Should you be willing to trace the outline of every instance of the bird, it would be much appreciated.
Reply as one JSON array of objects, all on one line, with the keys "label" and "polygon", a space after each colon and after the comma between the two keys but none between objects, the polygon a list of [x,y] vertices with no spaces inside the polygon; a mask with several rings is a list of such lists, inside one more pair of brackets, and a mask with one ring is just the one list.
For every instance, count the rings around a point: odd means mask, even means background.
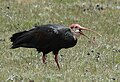
[{"label": "bird", "polygon": [[33,26],[33,28],[15,33],[10,37],[11,43],[12,41],[11,48],[11,49],[20,48],[18,47],[29,48],[35,48],[38,52],[38,53],[42,52],[42,60],[45,65],[46,63],[46,59],[47,55],[49,52],[53,52],[54,56],[55,56],[54,58],[57,65],[58,69],[60,69],[60,66],[58,60],[58,54],[60,50],[64,48],[65,49],[70,48],[75,46],[77,42],[77,38],[81,35],[82,35],[88,38],[82,31],[82,30],[86,30],[91,31],[99,35],[100,35],[100,34],[93,30],[83,27],[78,24],[71,24],[69,27],[61,24],[47,24],[43,25],[39,25]]}]

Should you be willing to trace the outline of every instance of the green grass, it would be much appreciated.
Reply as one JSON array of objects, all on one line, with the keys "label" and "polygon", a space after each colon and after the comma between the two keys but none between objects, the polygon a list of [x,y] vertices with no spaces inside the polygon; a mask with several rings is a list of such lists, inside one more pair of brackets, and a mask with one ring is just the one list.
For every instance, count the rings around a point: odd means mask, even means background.
[{"label": "green grass", "polygon": [[[2,41],[0,41],[0,82],[30,82],[28,81],[33,80],[36,82],[120,82],[120,13],[120,9],[117,9],[117,6],[120,6],[120,0],[116,0],[111,1],[107,0],[90,0],[76,0],[38,0],[38,2],[28,2],[30,3],[25,2],[17,3],[17,1],[13,0],[0,0],[0,39],[2,39]],[[61,50],[59,54],[63,55],[63,59],[60,62],[61,70],[58,70],[58,69],[54,61],[54,55],[51,54],[53,53],[49,53],[47,59],[47,65],[44,65],[41,60],[41,58],[42,54],[38,54],[36,50],[35,49],[31,49],[19,48],[14,50],[10,49],[11,43],[9,39],[14,33],[32,28],[33,25],[38,25],[47,24],[50,23],[54,23],[63,24],[67,26],[68,26],[73,23],[78,23],[82,26],[90,28],[95,30],[101,34],[102,34],[102,37],[97,36],[97,35],[90,32],[85,32],[88,36],[92,38],[95,37],[96,41],[95,45],[91,43],[90,42],[89,40],[82,36],[80,37],[78,42],[76,46],[72,48],[65,50],[66,49]],[[95,9],[96,4],[100,3],[103,7],[103,10],[99,11],[100,10]],[[82,10],[86,9],[86,11]],[[82,5],[85,4],[85,6]]]}]

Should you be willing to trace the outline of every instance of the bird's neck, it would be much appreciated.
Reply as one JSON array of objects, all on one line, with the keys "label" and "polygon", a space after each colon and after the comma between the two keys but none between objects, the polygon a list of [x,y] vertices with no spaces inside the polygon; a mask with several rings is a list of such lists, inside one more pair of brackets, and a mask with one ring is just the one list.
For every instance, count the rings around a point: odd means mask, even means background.
[{"label": "bird's neck", "polygon": [[78,40],[77,39],[80,35],[80,33],[75,33],[72,29],[71,31],[73,35],[74,39],[74,40]]},{"label": "bird's neck", "polygon": [[77,40],[77,37],[74,35],[73,34],[74,40]]},{"label": "bird's neck", "polygon": [[74,37],[74,45],[76,45],[77,41],[77,37],[76,36],[72,36]]}]

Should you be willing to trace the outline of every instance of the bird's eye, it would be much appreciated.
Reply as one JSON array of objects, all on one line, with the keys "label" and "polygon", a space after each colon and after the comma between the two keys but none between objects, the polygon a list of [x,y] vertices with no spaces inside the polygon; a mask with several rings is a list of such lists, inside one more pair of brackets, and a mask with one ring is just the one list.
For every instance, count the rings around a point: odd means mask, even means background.
[{"label": "bird's eye", "polygon": [[74,27],[77,28],[77,26]]}]

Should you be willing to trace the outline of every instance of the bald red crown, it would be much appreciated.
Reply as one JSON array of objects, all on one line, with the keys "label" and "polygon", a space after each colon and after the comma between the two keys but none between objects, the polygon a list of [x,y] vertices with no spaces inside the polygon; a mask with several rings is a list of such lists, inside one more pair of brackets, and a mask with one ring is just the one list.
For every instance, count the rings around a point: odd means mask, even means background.
[{"label": "bald red crown", "polygon": [[70,25],[71,30],[73,28],[78,28],[82,27],[78,24],[74,24]]}]

